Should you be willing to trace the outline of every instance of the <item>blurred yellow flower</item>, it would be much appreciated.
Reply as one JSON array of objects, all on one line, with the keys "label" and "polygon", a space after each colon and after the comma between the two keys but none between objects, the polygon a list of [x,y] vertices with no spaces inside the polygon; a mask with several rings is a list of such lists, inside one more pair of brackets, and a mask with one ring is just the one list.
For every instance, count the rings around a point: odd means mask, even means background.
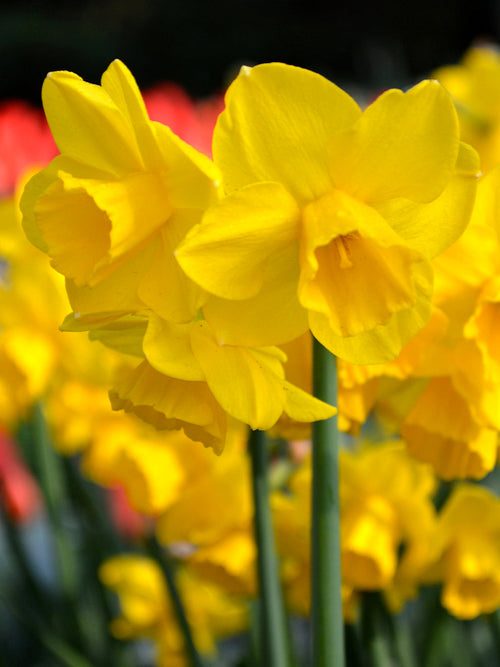
[{"label": "blurred yellow flower", "polygon": [[434,556],[437,562],[426,575],[429,582],[442,582],[442,603],[451,614],[461,619],[472,619],[484,613],[490,613],[500,607],[500,500],[488,489],[474,485],[462,483],[457,485],[440,513],[433,537]]},{"label": "blurred yellow flower", "polygon": [[482,171],[486,172],[500,162],[500,52],[493,46],[478,46],[470,48],[464,56],[460,64],[442,67],[434,72],[434,76],[445,86],[455,99],[460,121],[462,139],[472,145],[479,153]]},{"label": "blurred yellow flower", "polygon": [[[429,541],[435,525],[435,514],[432,499],[436,483],[431,468],[413,461],[407,454],[402,443],[386,443],[381,445],[367,446],[353,452],[342,450],[340,460],[341,536],[342,580],[345,614],[351,619],[355,606],[355,591],[384,591],[392,611],[398,611],[408,599],[415,597],[424,572],[434,555]],[[311,469],[306,463],[291,477],[288,494],[277,490],[271,497],[287,595],[293,609],[305,614],[309,613],[310,597],[309,587],[310,567],[309,542]]]},{"label": "blurred yellow flower", "polygon": [[[364,448],[355,453],[342,452],[341,476],[341,510],[342,566],[344,581],[356,590],[385,590],[394,604],[400,607],[407,598],[415,596],[421,572],[431,558],[427,539],[434,526],[434,510],[431,498],[435,490],[436,481],[430,467],[414,462],[406,453],[402,443],[388,443]],[[397,552],[403,547],[402,556]]]},{"label": "blurred yellow flower", "polygon": [[[155,643],[159,667],[183,667],[189,663],[183,647],[183,639],[169,597],[161,571],[155,562],[143,556],[121,555],[107,560],[100,568],[99,576],[103,583],[118,594],[122,615],[113,620],[111,626],[112,633],[120,639],[151,638]],[[216,650],[216,639],[244,630],[248,622],[246,606],[236,598],[230,597],[213,585],[202,580],[183,568],[177,572],[177,584],[185,605],[186,613],[192,628],[195,643],[202,653],[213,654]]]}]

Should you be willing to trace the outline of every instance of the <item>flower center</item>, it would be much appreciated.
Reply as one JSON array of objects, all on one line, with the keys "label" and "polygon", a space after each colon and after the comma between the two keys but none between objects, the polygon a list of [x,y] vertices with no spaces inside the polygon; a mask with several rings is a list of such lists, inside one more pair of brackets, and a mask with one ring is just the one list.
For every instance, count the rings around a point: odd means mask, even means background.
[{"label": "flower center", "polygon": [[348,241],[351,236],[350,234],[346,235],[339,236],[334,239],[334,244],[339,256],[340,260],[340,268],[345,269],[354,267],[352,260],[352,254],[349,246]]}]

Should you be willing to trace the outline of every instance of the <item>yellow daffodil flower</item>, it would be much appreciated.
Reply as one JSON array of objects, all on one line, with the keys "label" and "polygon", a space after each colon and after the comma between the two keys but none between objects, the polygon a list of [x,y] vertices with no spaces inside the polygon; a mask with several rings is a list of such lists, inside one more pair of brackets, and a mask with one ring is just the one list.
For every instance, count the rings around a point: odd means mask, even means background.
[{"label": "yellow daffodil flower", "polygon": [[[435,490],[435,478],[430,467],[413,461],[407,454],[401,442],[364,447],[354,452],[343,450],[340,457],[340,473],[342,581],[345,613],[353,614],[347,603],[353,591],[384,591],[392,610],[399,610],[407,599],[415,597],[424,571],[432,560],[429,538],[435,527],[435,513],[431,498]],[[287,589],[295,609],[298,599],[302,598],[301,613],[308,613],[309,593],[305,573],[310,571],[309,551],[311,470],[307,462],[290,478],[289,493],[277,491],[271,495],[279,548],[284,564],[283,572]]]},{"label": "yellow daffodil flower", "polygon": [[61,154],[29,182],[21,201],[24,228],[30,240],[50,256],[54,267],[67,278],[69,294],[74,306],[76,317],[90,313],[133,312],[148,307],[154,308],[165,317],[178,321],[188,321],[195,315],[203,300],[203,292],[184,276],[173,256],[173,250],[209,204],[217,200],[217,171],[210,160],[176,137],[167,127],[149,120],[141,95],[131,74],[120,61],[114,61],[104,73],[101,86],[90,84],[71,72],[53,72],[46,77],[42,92],[44,107],[50,127]]},{"label": "yellow daffodil flower", "polygon": [[[250,326],[255,344],[280,344],[298,337],[309,326],[314,336],[339,357],[355,363],[379,363],[395,358],[403,345],[423,327],[431,314],[432,274],[430,259],[450,245],[465,229],[473,203],[479,161],[474,151],[459,141],[458,121],[451,97],[438,83],[426,80],[407,92],[388,90],[363,112],[347,94],[316,73],[277,63],[243,69],[226,94],[226,109],[220,116],[214,133],[213,156],[222,173],[225,197],[206,212],[201,222],[190,231],[175,253],[181,266],[191,278],[217,297],[241,302],[266,315],[266,328],[256,319]],[[285,302],[288,311],[285,321],[281,315]]]},{"label": "yellow daffodil flower", "polygon": [[457,486],[441,511],[432,541],[435,552],[436,563],[427,573],[428,582],[443,581],[442,603],[451,614],[461,619],[472,619],[483,613],[491,613],[500,606],[500,500],[489,490],[476,485],[462,483]]},{"label": "yellow daffodil flower", "polygon": [[[183,640],[160,568],[155,562],[143,556],[123,555],[107,559],[100,568],[99,575],[103,583],[118,594],[122,614],[111,622],[111,632],[119,639],[149,638],[153,640],[157,653],[157,664],[161,667],[184,666],[187,660],[183,647]],[[184,568],[177,573],[177,583],[184,601],[188,618],[193,631],[195,643],[203,653],[211,654],[216,651],[216,641],[226,635],[244,630],[248,622],[246,607],[242,601],[227,595],[213,584],[202,580]]]},{"label": "yellow daffodil flower", "polygon": [[500,162],[500,53],[495,47],[477,46],[468,50],[459,64],[446,66],[440,68],[433,74],[447,89],[455,99],[460,121],[462,139],[472,145],[479,153],[483,172],[487,172]]}]

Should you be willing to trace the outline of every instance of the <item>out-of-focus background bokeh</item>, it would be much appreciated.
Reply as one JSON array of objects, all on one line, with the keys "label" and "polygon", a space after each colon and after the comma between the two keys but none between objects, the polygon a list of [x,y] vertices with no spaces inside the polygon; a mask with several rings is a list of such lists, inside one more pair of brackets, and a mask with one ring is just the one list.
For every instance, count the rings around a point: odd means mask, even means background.
[{"label": "out-of-focus background bokeh", "polygon": [[84,79],[97,82],[110,61],[118,57],[130,68],[143,88],[163,80],[171,80],[183,85],[193,96],[205,96],[225,87],[239,65],[278,60],[318,71],[342,85],[354,84],[376,90],[391,85],[403,85],[427,74],[439,66],[457,61],[466,49],[476,40],[497,41],[500,34],[500,3],[496,0],[421,0],[414,2],[387,0],[169,0],[88,0],[84,2],[19,0],[3,3],[0,12],[0,98],[19,97],[37,102],[43,77],[49,70],[66,69],[79,73]]}]

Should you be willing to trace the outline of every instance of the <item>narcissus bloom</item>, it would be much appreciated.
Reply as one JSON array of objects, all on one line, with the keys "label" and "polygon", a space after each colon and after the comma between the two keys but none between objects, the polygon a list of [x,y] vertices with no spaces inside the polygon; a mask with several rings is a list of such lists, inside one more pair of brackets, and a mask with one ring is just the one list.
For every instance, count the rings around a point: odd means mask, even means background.
[{"label": "narcissus bloom", "polygon": [[455,99],[459,115],[462,138],[473,146],[480,154],[482,172],[486,172],[500,162],[500,53],[497,48],[476,46],[468,50],[459,64],[446,66],[440,68],[433,74],[447,89]]},{"label": "narcissus bloom", "polygon": [[[440,476],[446,479],[471,477],[482,478],[493,469],[496,462],[500,407],[500,371],[497,321],[500,315],[500,297],[498,277],[500,269],[500,248],[495,227],[498,223],[498,189],[500,170],[496,168],[480,179],[470,224],[461,238],[435,261],[436,282],[435,301],[448,321],[441,338],[428,345],[424,356],[426,369],[421,368],[420,376],[427,375],[429,380],[419,389],[405,416],[401,431],[412,454],[420,459],[431,462]],[[394,402],[399,400],[399,390],[394,396]]]},{"label": "narcissus bloom", "polygon": [[[379,363],[395,357],[403,345],[422,328],[429,317],[433,275],[430,259],[451,244],[464,231],[473,203],[478,165],[476,152],[459,141],[458,121],[451,97],[436,81],[424,81],[406,93],[393,89],[383,94],[363,112],[347,94],[317,74],[276,62],[243,69],[226,94],[226,108],[215,127],[213,147],[214,159],[222,173],[225,198],[210,208],[177,249],[177,259],[186,273],[208,291],[224,299],[265,303],[266,327],[254,322],[267,341],[274,332],[276,345],[297,337],[309,327],[317,338],[337,356],[358,363]],[[285,323],[280,315],[284,301],[289,312]]]},{"label": "narcissus bloom", "polygon": [[[308,422],[331,416],[336,411],[287,382],[282,368],[285,356],[271,341],[263,343],[247,332],[249,319],[262,323],[263,307],[225,309],[223,300],[211,297],[182,271],[173,252],[190,228],[200,220],[205,209],[219,200],[219,172],[211,161],[178,138],[168,127],[151,121],[133,77],[121,62],[115,60],[103,75],[101,87],[86,83],[73,73],[55,72],[46,79],[42,93],[47,118],[62,155],[28,183],[21,204],[24,226],[30,240],[52,258],[52,265],[66,277],[66,288],[74,313],[66,318],[62,328],[75,331],[90,330],[90,336],[120,351],[146,360],[113,392],[113,407],[137,412],[143,419],[163,428],[183,428],[189,436],[221,451],[233,419],[266,431],[285,413],[295,420]],[[245,336],[237,341],[230,322]],[[270,271],[268,278],[274,281],[276,274]]]},{"label": "narcissus bloom", "polygon": [[[401,443],[387,443],[372,447],[367,447],[356,453],[343,452],[341,462],[341,509],[342,563],[344,581],[355,589],[368,590],[385,590],[393,596],[392,604],[400,607],[406,598],[415,596],[419,574],[430,559],[427,537],[434,526],[434,510],[431,500],[435,487],[435,479],[430,467],[416,463],[407,455]],[[398,559],[398,550],[404,544],[404,554]]]},{"label": "narcissus bloom", "polygon": [[[416,595],[421,576],[432,558],[428,538],[435,526],[435,513],[431,498],[435,489],[435,478],[430,467],[415,462],[407,455],[402,443],[386,443],[376,446],[367,446],[355,452],[342,451],[340,459],[340,476],[342,581],[345,611],[350,612],[351,595],[353,591],[385,591],[392,609],[399,610],[406,600]],[[279,549],[284,562],[284,575],[293,605],[297,609],[297,599],[302,601],[301,613],[307,613],[304,607],[310,600],[304,570],[309,571],[310,498],[311,470],[307,461],[290,479],[289,492],[275,491],[272,496]],[[300,588],[294,592],[295,584]]]},{"label": "narcissus bloom", "polygon": [[434,582],[443,581],[442,603],[450,613],[461,619],[472,619],[484,613],[491,613],[500,606],[500,501],[490,490],[474,485],[462,483],[456,487],[441,512],[432,542],[435,550],[436,563],[428,573],[428,580]]},{"label": "narcissus bloom", "polygon": [[[99,573],[101,581],[118,595],[122,614],[111,622],[111,632],[119,639],[152,638],[157,651],[157,664],[161,667],[180,667],[187,664],[183,640],[160,568],[155,562],[145,557],[132,555],[121,555],[107,560],[101,567]],[[227,635],[242,631],[248,623],[246,607],[242,601],[227,595],[213,584],[201,580],[184,568],[177,572],[177,583],[184,602],[189,622],[192,628],[196,644],[203,653],[215,653],[217,640]]]},{"label": "narcissus bloom", "polygon": [[149,120],[141,95],[131,74],[120,61],[114,61],[103,75],[101,86],[90,84],[70,72],[50,73],[43,84],[42,95],[48,122],[61,154],[28,183],[21,203],[26,233],[32,242],[51,257],[53,266],[67,278],[70,298],[78,303],[77,316],[90,313],[131,312],[146,307],[154,308],[165,317],[178,321],[186,321],[195,315],[203,299],[202,291],[185,278],[174,258],[173,251],[190,227],[199,220],[206,206],[216,201],[218,176],[212,162],[179,139],[168,127]]}]

